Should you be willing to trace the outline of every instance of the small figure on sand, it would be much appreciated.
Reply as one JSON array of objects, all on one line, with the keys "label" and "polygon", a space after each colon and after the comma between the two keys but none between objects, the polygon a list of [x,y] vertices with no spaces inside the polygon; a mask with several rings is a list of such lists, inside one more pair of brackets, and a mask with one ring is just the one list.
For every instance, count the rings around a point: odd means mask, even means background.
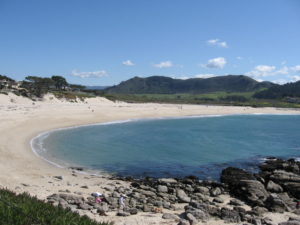
[{"label": "small figure on sand", "polygon": [[125,208],[125,201],[126,195],[122,194],[119,199],[119,209],[122,210]]},{"label": "small figure on sand", "polygon": [[101,203],[102,201],[102,197],[101,199],[102,194],[98,192],[94,192],[91,194],[94,198],[95,196],[95,202],[97,203]]}]

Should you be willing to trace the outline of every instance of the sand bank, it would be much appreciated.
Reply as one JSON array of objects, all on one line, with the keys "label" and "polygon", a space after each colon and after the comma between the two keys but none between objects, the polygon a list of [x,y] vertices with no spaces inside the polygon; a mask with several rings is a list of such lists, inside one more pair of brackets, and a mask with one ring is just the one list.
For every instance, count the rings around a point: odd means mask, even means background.
[{"label": "sand bank", "polygon": [[[122,185],[127,186],[126,182],[112,181],[104,177],[92,177],[82,174],[72,175],[72,171],[55,167],[35,155],[32,151],[30,145],[30,140],[40,133],[57,128],[104,122],[137,118],[149,118],[183,116],[202,115],[215,115],[263,113],[268,114],[300,114],[300,110],[286,109],[238,107],[223,106],[187,105],[161,104],[131,104],[120,102],[115,103],[100,97],[85,100],[84,102],[72,103],[66,101],[62,101],[47,95],[44,101],[34,102],[24,98],[11,95],[0,95],[0,186],[8,188],[17,192],[21,192],[25,191],[42,199],[51,194],[56,193],[67,189],[72,192],[81,192],[83,196],[88,196],[91,192],[98,191],[106,192],[105,187],[109,187],[113,183],[119,182]],[[125,218],[116,217],[112,214],[104,220],[114,220],[117,224],[164,224],[160,215],[147,213]],[[102,218],[91,214],[90,216],[98,220],[102,220]],[[58,180],[53,176],[63,176],[63,180]],[[208,224],[214,224],[216,221],[212,221]],[[283,219],[284,215],[278,218]],[[85,186],[89,188],[81,188]],[[221,224],[220,221],[216,224]]]}]

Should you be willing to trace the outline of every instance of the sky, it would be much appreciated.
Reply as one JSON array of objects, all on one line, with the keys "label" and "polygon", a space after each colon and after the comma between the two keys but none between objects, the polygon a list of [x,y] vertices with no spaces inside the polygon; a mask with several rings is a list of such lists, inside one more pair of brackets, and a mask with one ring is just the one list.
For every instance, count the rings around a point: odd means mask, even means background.
[{"label": "sky", "polygon": [[54,75],[60,75],[65,77],[69,83],[102,86],[114,85],[135,76],[144,77],[159,75],[182,79],[193,78],[204,78],[229,74],[238,75],[247,75],[259,81],[272,81],[280,84],[300,80],[300,0],[294,0],[150,0],[13,0],[0,0],[0,74],[9,76],[17,80],[23,80],[27,75],[46,77]]}]

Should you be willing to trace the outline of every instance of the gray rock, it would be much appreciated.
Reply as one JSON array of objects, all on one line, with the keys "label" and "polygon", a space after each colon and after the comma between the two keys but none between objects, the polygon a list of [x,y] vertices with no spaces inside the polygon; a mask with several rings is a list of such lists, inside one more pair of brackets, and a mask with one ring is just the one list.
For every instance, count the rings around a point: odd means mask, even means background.
[{"label": "gray rock", "polygon": [[185,211],[186,215],[190,214],[194,216],[197,220],[201,220],[203,222],[207,221],[209,219],[209,215],[207,213],[200,209],[192,208],[190,208]]},{"label": "gray rock", "polygon": [[59,180],[63,180],[63,176],[52,176],[55,178]]},{"label": "gray rock", "polygon": [[159,183],[164,184],[176,184],[177,182],[178,181],[172,178],[160,178],[162,179],[158,179]]},{"label": "gray rock", "polygon": [[253,208],[252,211],[254,214],[258,216],[262,216],[264,214],[268,212],[268,209],[267,209],[263,207],[262,207],[257,206]]},{"label": "gray rock", "polygon": [[121,211],[120,210],[117,214],[117,216],[120,216],[125,217],[130,216],[130,213]]},{"label": "gray rock", "polygon": [[168,187],[163,185],[158,185],[157,187],[157,191],[160,192],[167,193],[168,191]]},{"label": "gray rock", "polygon": [[210,191],[209,190],[207,187],[199,186],[201,187],[197,187],[195,191],[205,195],[208,195]]},{"label": "gray rock", "polygon": [[178,216],[174,214],[168,213],[164,213],[162,216],[163,219],[170,219],[179,220],[179,216]]},{"label": "gray rock", "polygon": [[138,214],[138,210],[135,208],[131,208],[133,209],[129,209],[129,213],[132,215],[134,215]]},{"label": "gray rock", "polygon": [[291,205],[292,207],[293,202],[288,196],[287,194],[276,194],[274,193],[270,195],[266,201],[266,207],[270,210],[274,212],[277,212],[282,213],[286,211],[291,211],[291,208],[288,206]]},{"label": "gray rock", "polygon": [[148,197],[156,197],[156,194],[154,192],[150,191],[143,190],[139,190],[140,193]]},{"label": "gray rock", "polygon": [[230,223],[238,223],[242,220],[241,219],[238,212],[237,211],[226,208],[222,208],[221,211],[221,220],[222,218],[225,222]]},{"label": "gray rock", "polygon": [[213,187],[210,191],[210,195],[213,197],[215,197],[221,194],[222,194],[222,192],[220,188],[218,187],[214,188]]},{"label": "gray rock", "polygon": [[222,198],[218,197],[217,197],[213,199],[213,202],[220,203],[224,203],[224,200]]},{"label": "gray rock", "polygon": [[181,219],[179,223],[177,224],[180,225],[190,225],[190,222],[187,220]]},{"label": "gray rock", "polygon": [[231,205],[238,206],[242,206],[243,204],[243,202],[237,199],[231,199],[229,203]]},{"label": "gray rock", "polygon": [[268,183],[266,188],[268,191],[278,193],[283,192],[283,188],[279,185],[275,183],[274,183],[271,179]]},{"label": "gray rock", "polygon": [[283,171],[285,170],[275,170],[271,176],[270,175],[270,179],[276,182],[277,181],[278,183],[289,182],[294,182],[299,183],[300,181],[300,176],[294,173]]},{"label": "gray rock", "polygon": [[79,204],[78,207],[78,209],[87,210],[93,209],[92,208],[90,205],[86,204]]},{"label": "gray rock", "polygon": [[300,225],[300,222],[298,221],[288,221],[286,222],[282,222],[277,225]]},{"label": "gray rock", "polygon": [[189,203],[191,200],[191,198],[187,196],[187,195],[183,190],[179,189],[176,190],[176,195],[178,198],[180,203]]},{"label": "gray rock", "polygon": [[190,213],[188,213],[187,212],[186,217],[190,223],[190,225],[196,225],[198,222],[196,218]]}]

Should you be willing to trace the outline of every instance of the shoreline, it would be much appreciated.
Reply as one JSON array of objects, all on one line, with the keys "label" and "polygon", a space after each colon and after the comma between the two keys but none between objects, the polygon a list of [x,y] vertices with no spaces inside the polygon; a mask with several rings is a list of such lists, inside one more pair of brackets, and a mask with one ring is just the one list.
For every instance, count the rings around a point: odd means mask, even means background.
[{"label": "shoreline", "polygon": [[[219,114],[230,115],[234,114],[265,113],[295,114],[300,115],[300,110],[268,108],[261,108],[217,106],[187,105],[160,104],[152,103],[142,104],[114,103],[102,98],[89,99],[81,103],[55,102],[56,101],[35,102],[34,104],[30,101],[19,98],[13,104],[6,100],[9,96],[4,96],[0,95],[0,129],[1,133],[0,142],[0,169],[2,172],[0,175],[0,187],[9,189],[18,193],[27,192],[32,195],[36,196],[40,199],[45,199],[49,195],[67,189],[73,193],[77,192],[81,192],[83,196],[89,196],[91,192],[98,191],[107,192],[105,188],[109,188],[111,183],[119,183],[126,187],[128,184],[122,181],[111,181],[104,176],[95,178],[64,168],[58,168],[51,165],[35,155],[31,149],[30,142],[33,138],[43,132],[64,127],[72,126],[76,126],[121,120],[150,118],[188,116]],[[111,215],[105,218],[92,215],[89,216],[99,221],[106,220],[112,220],[116,222],[116,225],[122,224],[126,221],[131,224],[160,224],[161,219],[161,215],[155,215],[151,217],[142,214],[128,218],[121,218]],[[64,180],[57,180],[54,176],[62,176]],[[88,188],[81,188],[84,186],[88,186]]]}]

